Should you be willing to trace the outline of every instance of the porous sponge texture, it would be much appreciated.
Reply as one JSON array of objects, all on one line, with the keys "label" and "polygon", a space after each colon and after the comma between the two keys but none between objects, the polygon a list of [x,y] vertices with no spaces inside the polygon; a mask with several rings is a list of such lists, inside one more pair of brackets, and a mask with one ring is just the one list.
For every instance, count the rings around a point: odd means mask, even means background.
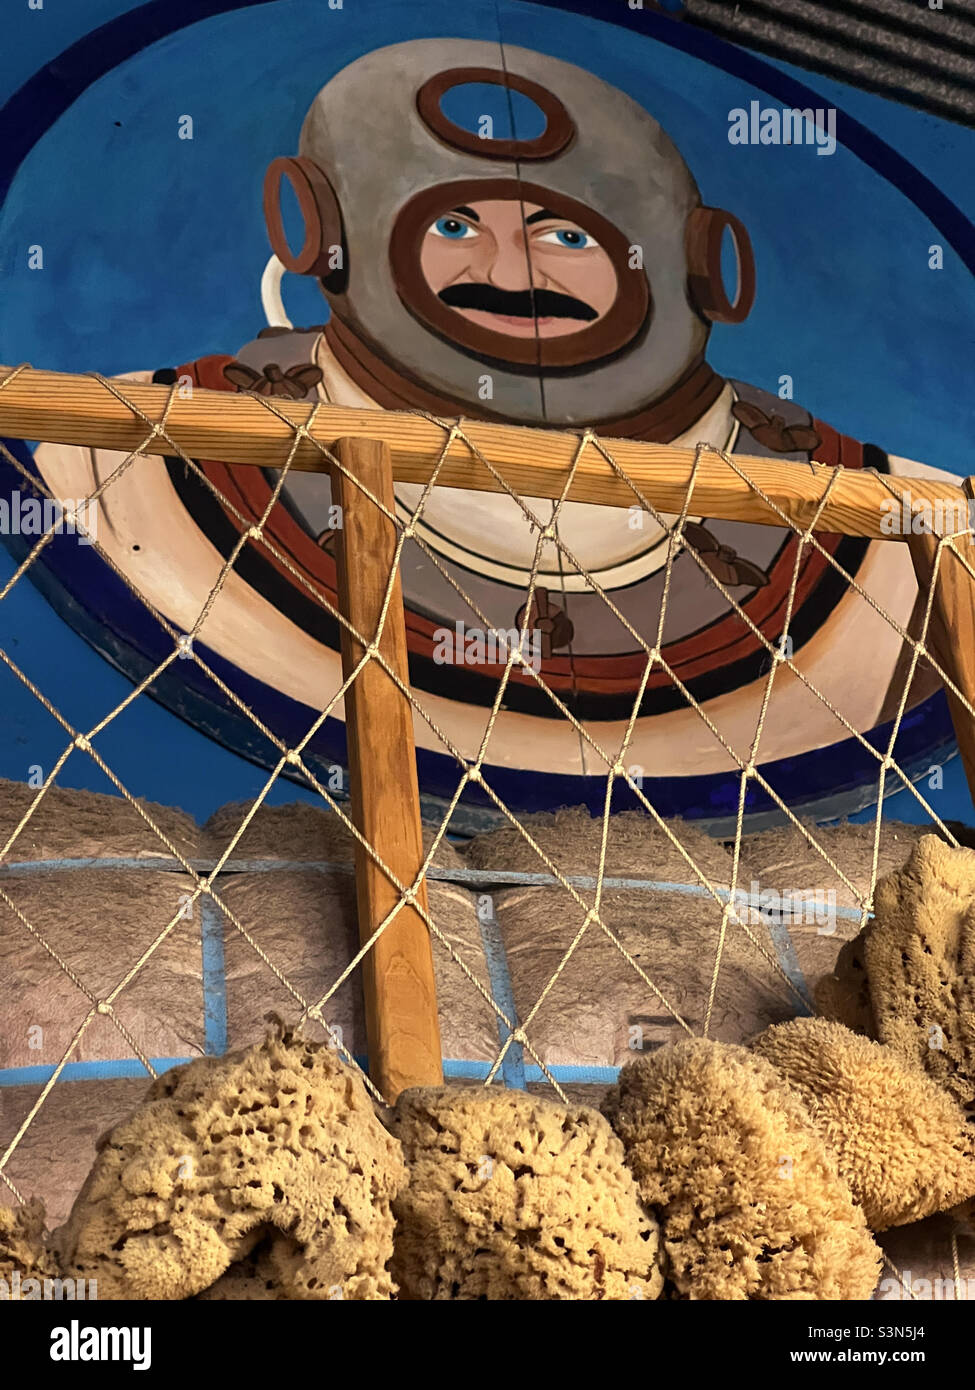
[{"label": "porous sponge texture", "polygon": [[416,1087],[400,1095],[391,1123],[407,1158],[411,1180],[393,1204],[398,1220],[392,1269],[404,1298],[428,1300],[657,1299],[662,1288],[656,1219],[642,1207],[619,1143],[600,1113],[581,1106],[565,1107],[526,1092],[466,1087],[446,1090]]},{"label": "porous sponge texture", "polygon": [[975,850],[952,847],[936,836],[925,836],[918,842],[904,867],[880,881],[875,892],[875,918],[865,935],[863,948],[878,1039],[917,1064],[950,1093],[975,1115]]},{"label": "porous sponge texture", "polygon": [[271,1252],[279,1292],[290,1299],[386,1299],[394,1290],[386,1265],[392,1252],[392,1199],[406,1177],[398,1143],[379,1122],[360,1078],[325,1047],[277,1030],[260,1045],[216,1059],[202,1059],[166,1073],[152,1085],[141,1108],[101,1139],[96,1161],[68,1219],[54,1237],[64,1275],[97,1278],[100,1299],[184,1299],[212,1286],[233,1261],[245,1259],[270,1229],[288,1234],[286,1247],[272,1243]]},{"label": "porous sponge texture", "polygon": [[865,945],[873,923],[869,923],[853,939],[844,943],[837,955],[832,974],[823,976],[815,987],[814,997],[817,1010],[823,1016],[869,1038],[877,1039],[877,1029],[870,994],[870,984],[866,964]]},{"label": "porous sponge texture", "polygon": [[604,1110],[622,1140],[626,1157],[645,1202],[657,1208],[665,1256],[665,1273],[680,1298],[700,1300],[836,1300],[869,1298],[878,1278],[882,1256],[824,1144],[797,1097],[767,1061],[738,1046],[690,1038],[626,1065],[604,1101]]},{"label": "porous sponge texture", "polygon": [[44,1206],[40,1201],[33,1199],[18,1208],[0,1207],[0,1277],[10,1283],[14,1270],[18,1271],[22,1279],[31,1278],[57,1277],[58,1272],[54,1258],[46,1243]]},{"label": "porous sponge texture", "polygon": [[277,1264],[273,1257],[273,1248],[277,1240],[287,1243],[287,1237],[270,1235],[263,1240],[243,1259],[235,1262],[211,1285],[196,1296],[196,1301],[281,1301],[287,1298],[280,1288]]},{"label": "porous sponge texture", "polygon": [[914,1063],[830,1020],[803,1018],[770,1027],[751,1045],[796,1089],[874,1232],[918,1220],[975,1197],[975,1148],[970,1126],[956,1101]]}]

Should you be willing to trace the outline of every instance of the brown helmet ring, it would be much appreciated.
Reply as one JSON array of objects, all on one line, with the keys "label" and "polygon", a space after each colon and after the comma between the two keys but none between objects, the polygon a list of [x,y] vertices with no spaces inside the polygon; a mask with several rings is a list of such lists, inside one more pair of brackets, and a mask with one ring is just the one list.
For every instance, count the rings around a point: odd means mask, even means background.
[{"label": "brown helmet ring", "polygon": [[[263,205],[268,234],[273,251],[287,271],[320,277],[332,292],[340,293],[347,277],[347,253],[339,204],[328,178],[315,162],[304,156],[275,158],[268,168],[264,184]],[[281,209],[281,185],[284,178],[288,181],[297,199],[304,224],[304,243],[298,252],[293,252],[285,234]],[[342,269],[330,265],[331,250],[335,245],[342,248]]]},{"label": "brown helmet ring", "polygon": [[[401,301],[417,320],[446,340],[480,357],[505,364],[534,368],[571,368],[605,359],[626,347],[645,325],[651,306],[650,286],[643,271],[630,267],[630,243],[618,228],[586,205],[551,189],[519,179],[466,179],[442,184],[416,194],[399,210],[390,236],[389,257],[394,284]],[[426,281],[421,269],[421,244],[434,219],[455,207],[486,199],[506,199],[537,203],[594,235],[610,258],[619,282],[615,302],[603,318],[577,331],[553,338],[530,337],[522,339],[473,323],[444,303]]]},{"label": "brown helmet ring", "polygon": [[[743,223],[733,213],[702,205],[690,212],[685,229],[685,247],[688,272],[688,288],[692,302],[700,314],[711,322],[738,324],[744,321],[754,304],[756,284],[754,255],[749,235]],[[724,287],[721,264],[723,234],[727,228],[732,234],[738,266],[738,283],[734,300],[730,300]]]},{"label": "brown helmet ring", "polygon": [[[421,119],[434,136],[448,147],[480,157],[495,160],[539,160],[552,158],[566,150],[576,134],[575,124],[562,102],[544,87],[533,81],[498,69],[471,67],[449,69],[427,80],[417,92],[416,105]],[[518,93],[533,101],[545,117],[545,128],[539,136],[526,140],[485,138],[454,123],[441,110],[441,100],[446,93],[456,87],[471,84],[497,85]]]}]

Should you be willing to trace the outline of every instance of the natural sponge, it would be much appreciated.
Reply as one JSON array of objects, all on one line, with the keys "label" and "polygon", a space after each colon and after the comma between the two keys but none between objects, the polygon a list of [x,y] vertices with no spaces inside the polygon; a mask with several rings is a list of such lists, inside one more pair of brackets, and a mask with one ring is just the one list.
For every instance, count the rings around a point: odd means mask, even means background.
[{"label": "natural sponge", "polygon": [[193,1296],[214,1283],[232,1262],[245,1259],[270,1231],[283,1232],[289,1240],[271,1243],[268,1258],[282,1294],[295,1299],[383,1299],[394,1291],[386,1266],[392,1251],[392,1198],[406,1178],[399,1146],[379,1122],[360,1078],[323,1045],[303,1041],[278,1028],[261,1045],[217,1059],[202,1059],[166,1073],[153,1084],[141,1109],[101,1139],[97,1159],[65,1225],[54,1235],[64,1274],[97,1277],[99,1298],[179,1299]]},{"label": "natural sponge", "polygon": [[921,837],[904,867],[880,880],[875,893],[875,917],[865,934],[863,945],[871,1002],[879,1040],[915,1062],[975,1115],[975,850],[952,847],[934,835]]},{"label": "natural sponge", "polygon": [[975,1196],[975,1139],[958,1104],[914,1063],[832,1021],[803,1018],[770,1027],[752,1045],[798,1092],[874,1232],[918,1220]]},{"label": "natural sponge", "polygon": [[837,955],[832,974],[823,976],[815,986],[814,997],[817,1010],[821,1015],[869,1038],[877,1039],[877,1030],[871,1001],[869,978],[866,965],[865,946],[873,923],[869,923],[853,939],[844,943]]},{"label": "natural sponge", "polygon": [[411,1181],[394,1202],[398,1220],[393,1269],[403,1297],[427,1300],[656,1299],[662,1289],[656,1221],[642,1207],[618,1141],[599,1112],[581,1106],[565,1107],[526,1092],[467,1087],[447,1090],[419,1088],[402,1093],[391,1122],[408,1160]]},{"label": "natural sponge", "polygon": [[868,1299],[878,1278],[881,1256],[835,1163],[795,1094],[766,1061],[738,1046],[691,1039],[661,1049],[622,1068],[617,1086],[608,1093],[603,1107],[620,1137],[643,1199],[658,1210],[665,1257],[665,1272],[680,1297],[694,1300]]},{"label": "natural sponge", "polygon": [[21,1280],[56,1277],[58,1272],[54,1258],[47,1246],[45,1235],[45,1208],[39,1200],[34,1199],[17,1208],[0,1207],[0,1276],[9,1286],[16,1270]]},{"label": "natural sponge", "polygon": [[277,1233],[264,1239],[242,1259],[231,1264],[215,1283],[196,1295],[196,1301],[280,1301],[289,1297],[282,1291],[280,1277],[274,1255],[274,1245],[279,1241],[287,1243],[287,1237]]}]

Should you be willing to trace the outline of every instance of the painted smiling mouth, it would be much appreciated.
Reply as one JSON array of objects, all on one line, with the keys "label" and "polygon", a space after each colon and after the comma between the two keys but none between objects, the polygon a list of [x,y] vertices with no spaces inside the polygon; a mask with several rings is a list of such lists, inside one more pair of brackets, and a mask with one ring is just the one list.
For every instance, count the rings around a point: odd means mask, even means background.
[{"label": "painted smiling mouth", "polygon": [[570,319],[591,322],[598,317],[597,311],[579,299],[545,288],[535,290],[513,291],[502,290],[488,284],[467,282],[447,286],[439,294],[440,301],[453,308],[479,311],[491,314],[500,322],[507,322],[515,325],[534,320],[539,324],[546,324],[558,319]]},{"label": "painted smiling mouth", "polygon": [[518,327],[523,326],[533,320],[538,326],[546,326],[556,321],[554,317],[528,317],[521,315],[501,314],[490,311],[486,311],[492,313],[492,317],[500,323]]}]

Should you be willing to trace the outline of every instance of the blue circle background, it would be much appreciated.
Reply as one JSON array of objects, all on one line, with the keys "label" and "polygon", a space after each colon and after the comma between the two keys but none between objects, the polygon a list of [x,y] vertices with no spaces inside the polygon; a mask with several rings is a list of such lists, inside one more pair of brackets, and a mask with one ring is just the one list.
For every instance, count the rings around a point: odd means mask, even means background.
[{"label": "blue circle background", "polygon": [[[680,28],[664,18],[629,11],[634,25],[621,26],[535,4],[471,2],[461,9],[417,0],[408,6],[386,0],[332,10],[321,0],[276,0],[227,10],[160,37],[82,90],[35,144],[22,123],[46,84],[52,106],[58,105],[57,63],[35,80],[32,105],[12,99],[14,131],[7,152],[31,145],[12,178],[0,215],[0,258],[5,270],[0,361],[30,360],[53,369],[106,371],[170,365],[212,352],[233,352],[263,326],[257,285],[268,253],[259,192],[269,159],[295,150],[302,117],[316,92],[339,69],[369,48],[418,36],[499,39],[548,52],[584,67],[634,95],[665,126],[696,175],[706,202],[731,209],[748,224],[756,249],[759,297],[746,325],[714,329],[709,357],[716,369],[771,389],[788,373],[798,400],[843,431],[958,472],[967,472],[971,433],[970,368],[975,282],[961,261],[973,252],[963,216],[892,150],[888,168],[911,197],[842,144],[827,158],[810,149],[729,145],[727,112],[756,98],[764,105],[811,103],[773,92],[799,90],[778,68]],[[203,0],[194,6],[148,4],[102,32],[170,23],[209,8]],[[285,301],[295,322],[321,322],[326,308],[314,285],[288,282]],[[883,145],[840,112],[837,134],[883,165]],[[27,247],[44,247],[44,272],[27,269]],[[931,118],[918,117],[911,129],[921,155]],[[688,45],[753,77],[751,82],[686,50]],[[928,247],[944,246],[944,270],[928,268]],[[179,119],[193,118],[194,139],[178,139]],[[667,43],[644,42],[631,31],[637,24]],[[358,149],[349,131],[350,158],[374,156]],[[939,229],[916,202],[928,202]]]}]

